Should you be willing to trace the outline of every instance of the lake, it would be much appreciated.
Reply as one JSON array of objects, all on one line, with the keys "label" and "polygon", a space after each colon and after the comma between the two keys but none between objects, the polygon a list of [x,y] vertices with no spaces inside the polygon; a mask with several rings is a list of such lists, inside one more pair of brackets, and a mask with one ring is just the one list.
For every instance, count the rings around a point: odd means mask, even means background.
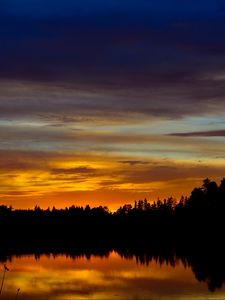
[{"label": "lake", "polygon": [[[224,286],[214,291],[209,291],[207,280],[200,281],[196,279],[192,266],[187,265],[179,259],[175,260],[173,263],[166,261],[161,262],[157,259],[153,259],[141,261],[138,257],[132,256],[126,258],[112,250],[108,255],[104,256],[92,255],[82,255],[73,257],[70,255],[55,255],[51,254],[45,255],[32,255],[12,256],[7,260],[6,264],[9,271],[5,271],[5,277],[1,294],[0,299],[50,300],[81,299],[102,299],[145,300],[194,299],[225,299],[225,290]],[[1,266],[2,277],[4,273],[4,265],[2,261]]]}]

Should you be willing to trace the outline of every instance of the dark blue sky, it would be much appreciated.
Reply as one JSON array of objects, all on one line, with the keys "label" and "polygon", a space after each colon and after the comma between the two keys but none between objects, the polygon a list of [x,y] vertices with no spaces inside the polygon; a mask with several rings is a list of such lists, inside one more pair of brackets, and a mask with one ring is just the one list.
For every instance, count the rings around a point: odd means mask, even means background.
[{"label": "dark blue sky", "polygon": [[103,13],[105,14],[115,12],[123,12],[127,14],[147,14],[155,16],[165,16],[168,18],[180,18],[178,17],[200,18],[203,16],[207,16],[220,13],[224,3],[223,1],[201,0],[196,1],[192,0],[185,0],[181,1],[177,0],[125,0],[121,1],[117,0],[87,0],[83,1],[79,0],[67,0],[63,1],[59,0],[45,0],[47,1],[39,0],[23,0],[19,1],[15,0],[1,0],[2,11],[7,14],[22,16],[45,17],[62,16],[88,14],[96,14]]},{"label": "dark blue sky", "polygon": [[[2,0],[0,10],[0,61],[1,67],[0,78],[26,79],[38,81],[51,80],[90,81],[90,83],[101,81],[111,83],[133,84],[133,81],[145,84],[150,80],[163,81],[190,78],[203,69],[224,68],[224,58],[225,42],[223,37],[225,33],[225,18],[223,1],[183,0],[185,1],[165,0],[156,1],[144,0],[102,1],[98,0],[74,1],[60,1]],[[132,74],[129,78],[125,79],[125,74]]]}]

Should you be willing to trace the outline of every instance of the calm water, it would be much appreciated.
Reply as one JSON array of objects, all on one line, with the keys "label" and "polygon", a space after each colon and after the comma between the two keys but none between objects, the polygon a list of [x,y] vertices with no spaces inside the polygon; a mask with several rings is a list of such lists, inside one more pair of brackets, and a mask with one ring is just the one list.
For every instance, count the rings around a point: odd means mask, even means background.
[{"label": "calm water", "polygon": [[[65,255],[54,256],[52,255],[47,256],[43,255],[38,258],[32,255],[19,257],[13,256],[11,260],[7,262],[7,266],[10,270],[6,272],[2,293],[0,299],[28,299],[33,300],[37,299],[42,300],[54,299],[58,300],[65,299],[128,299],[133,300],[150,299],[148,300],[165,299],[225,299],[225,288],[218,289],[213,293],[208,290],[207,283],[197,281],[190,267],[185,267],[178,261],[174,267],[164,263],[161,265],[153,261],[148,265],[142,265],[137,263],[135,258],[127,259],[123,258],[113,251],[108,257],[102,258],[93,256],[89,259],[84,256],[74,259]],[[1,277],[3,274],[4,267],[1,263]],[[18,296],[16,295],[19,287],[20,289]]]}]

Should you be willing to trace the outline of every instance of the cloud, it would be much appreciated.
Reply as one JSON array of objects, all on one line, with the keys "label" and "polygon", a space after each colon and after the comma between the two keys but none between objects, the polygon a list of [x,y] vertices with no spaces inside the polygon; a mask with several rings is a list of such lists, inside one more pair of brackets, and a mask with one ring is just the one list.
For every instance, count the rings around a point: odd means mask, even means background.
[{"label": "cloud", "polygon": [[[26,4],[18,6],[15,1],[5,2],[0,20],[3,30],[0,36],[0,43],[5,46],[0,49],[1,75],[1,91],[8,80],[8,91],[1,92],[0,102],[1,112],[3,116],[34,115],[56,116],[59,120],[65,116],[77,118],[103,118],[106,114],[111,119],[135,115],[144,115],[152,117],[178,118],[189,115],[196,115],[222,111],[224,107],[224,86],[221,80],[210,79],[210,74],[217,74],[224,71],[225,61],[223,36],[225,31],[224,16],[220,11],[218,2],[189,2],[182,6],[174,0],[175,6],[168,5],[166,1],[153,2],[141,1],[133,1],[126,5],[118,1],[98,1],[99,5],[90,3],[89,8],[80,1],[68,1],[64,4],[57,2],[52,10],[52,1],[46,1],[45,9],[41,9],[41,2],[31,4],[24,0]],[[17,82],[24,82],[23,88],[16,87]]]},{"label": "cloud", "polygon": [[210,131],[201,131],[191,132],[175,133],[170,134],[171,136],[186,137],[225,137],[225,130],[212,130]]},{"label": "cloud", "polygon": [[[75,174],[79,174],[90,175],[96,173],[96,170],[96,169],[88,167],[89,166],[80,166],[80,167],[64,169],[62,168],[57,168],[51,169],[51,173],[54,174],[66,174],[70,175]],[[96,175],[98,174],[94,174]]]},{"label": "cloud", "polygon": [[123,164],[127,164],[132,166],[139,165],[147,165],[152,163],[147,161],[132,160],[128,160],[126,161],[119,161],[119,163]]}]

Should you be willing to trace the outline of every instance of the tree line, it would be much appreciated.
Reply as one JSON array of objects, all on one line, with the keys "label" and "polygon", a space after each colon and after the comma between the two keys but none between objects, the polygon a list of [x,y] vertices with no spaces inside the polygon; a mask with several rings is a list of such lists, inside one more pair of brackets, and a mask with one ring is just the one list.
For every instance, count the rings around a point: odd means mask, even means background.
[{"label": "tree line", "polygon": [[178,202],[172,197],[162,200],[159,199],[151,203],[147,199],[135,201],[134,205],[128,204],[122,206],[115,212],[110,212],[108,208],[102,206],[91,208],[88,204],[86,207],[74,206],[63,209],[56,209],[55,207],[44,210],[37,206],[33,209],[24,210],[20,209],[15,210],[11,207],[0,205],[0,218],[1,238],[4,240],[48,240],[89,241],[93,240],[101,242],[113,243],[118,242],[122,243],[125,241],[131,243],[139,240],[146,243],[148,242],[166,240],[176,242],[188,239],[216,239],[223,233],[225,226],[225,179],[222,180],[219,186],[214,180],[205,179],[201,187],[194,189],[189,197],[182,196]]}]

